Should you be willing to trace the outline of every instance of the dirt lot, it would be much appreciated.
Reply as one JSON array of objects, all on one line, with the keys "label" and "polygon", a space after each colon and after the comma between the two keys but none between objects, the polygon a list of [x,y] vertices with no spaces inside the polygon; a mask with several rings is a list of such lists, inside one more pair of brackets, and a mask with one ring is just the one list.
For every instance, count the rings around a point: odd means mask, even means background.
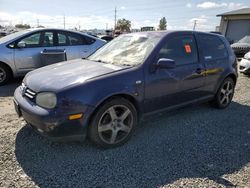
[{"label": "dirt lot", "polygon": [[130,141],[122,147],[110,150],[100,150],[87,141],[82,144],[76,143],[53,143],[38,135],[20,119],[15,114],[12,103],[12,95],[16,86],[20,84],[20,80],[14,82],[7,86],[0,87],[0,187],[115,187],[235,187],[250,187],[250,77],[240,76],[237,86],[234,101],[227,110],[218,110],[211,108],[207,104],[185,108],[153,117],[141,123]]}]

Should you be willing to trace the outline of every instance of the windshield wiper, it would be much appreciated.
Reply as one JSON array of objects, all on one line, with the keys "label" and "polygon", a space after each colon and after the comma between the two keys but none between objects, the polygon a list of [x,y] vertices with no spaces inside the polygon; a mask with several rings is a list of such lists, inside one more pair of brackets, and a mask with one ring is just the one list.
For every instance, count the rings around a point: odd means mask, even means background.
[{"label": "windshield wiper", "polygon": [[106,64],[110,64],[110,63],[99,59],[100,60],[95,60],[93,61]]},{"label": "windshield wiper", "polygon": [[119,64],[122,66],[126,66],[130,67],[131,65],[131,67],[136,65],[126,64]]}]

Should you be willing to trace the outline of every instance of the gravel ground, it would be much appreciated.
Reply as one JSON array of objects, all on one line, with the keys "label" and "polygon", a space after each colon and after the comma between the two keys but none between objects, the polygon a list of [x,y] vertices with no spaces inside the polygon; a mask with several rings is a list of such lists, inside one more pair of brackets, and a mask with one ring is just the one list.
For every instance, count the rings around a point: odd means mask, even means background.
[{"label": "gravel ground", "polygon": [[198,106],[194,106],[166,113],[149,118],[139,125],[134,135],[128,143],[121,147],[108,150],[98,149],[88,141],[82,144],[76,143],[53,143],[38,135],[20,119],[15,115],[12,103],[12,94],[14,89],[21,81],[17,81],[0,89],[0,187],[115,187],[189,187],[250,187],[250,78],[241,76],[238,81],[234,101],[227,110],[218,110],[211,108],[206,104]]}]

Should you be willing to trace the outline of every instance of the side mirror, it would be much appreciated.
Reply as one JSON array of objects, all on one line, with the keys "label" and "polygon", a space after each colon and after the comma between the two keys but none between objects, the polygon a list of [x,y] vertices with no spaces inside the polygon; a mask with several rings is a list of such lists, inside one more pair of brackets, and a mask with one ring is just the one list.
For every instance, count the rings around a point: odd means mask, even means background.
[{"label": "side mirror", "polygon": [[163,69],[168,69],[175,68],[176,67],[175,62],[175,61],[171,59],[162,58],[160,59],[159,59],[156,65],[156,68]]},{"label": "side mirror", "polygon": [[19,43],[18,41],[17,47],[20,48],[25,48],[26,47],[26,43],[24,41],[20,41]]}]

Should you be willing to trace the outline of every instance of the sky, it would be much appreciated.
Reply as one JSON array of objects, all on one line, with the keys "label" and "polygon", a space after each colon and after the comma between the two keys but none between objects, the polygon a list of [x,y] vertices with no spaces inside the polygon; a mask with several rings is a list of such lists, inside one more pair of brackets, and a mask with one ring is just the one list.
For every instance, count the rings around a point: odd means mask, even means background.
[{"label": "sky", "polygon": [[219,0],[215,1],[193,0],[133,0],[51,0],[0,0],[0,25],[30,24],[32,27],[36,27],[38,24],[46,27],[63,28],[64,26],[64,15],[65,17],[65,27],[71,29],[75,27],[82,30],[93,29],[100,29],[113,28],[114,24],[115,6],[117,9],[117,19],[124,18],[130,20],[134,29],[139,29],[144,26],[153,26],[157,28],[162,17],[166,17],[167,23],[167,29],[172,30],[193,30],[194,20],[197,20],[197,24],[196,29],[203,31],[214,31],[216,26],[220,24],[220,18],[215,15],[233,10],[243,8],[250,7],[250,0]]}]

